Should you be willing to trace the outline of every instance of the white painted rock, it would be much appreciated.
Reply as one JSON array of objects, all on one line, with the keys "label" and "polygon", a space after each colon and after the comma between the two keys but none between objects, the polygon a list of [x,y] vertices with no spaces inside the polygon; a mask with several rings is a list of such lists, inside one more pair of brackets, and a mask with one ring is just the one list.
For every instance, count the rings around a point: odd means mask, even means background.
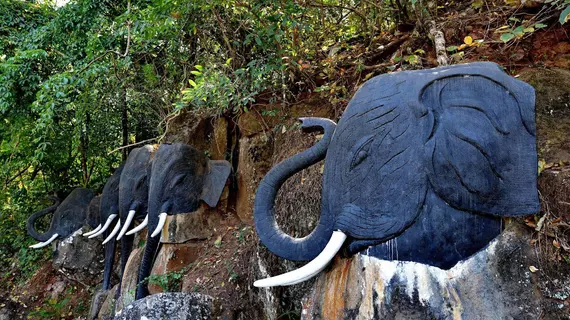
[{"label": "white painted rock", "polygon": [[[336,259],[330,271],[323,273],[318,279],[312,291],[303,300],[302,319],[522,319],[537,319],[545,315],[551,315],[553,319],[568,317],[570,310],[564,303],[565,297],[559,294],[570,285],[570,276],[568,272],[561,272],[557,281],[549,281],[541,269],[532,273],[529,266],[539,266],[534,248],[529,243],[528,234],[522,228],[510,227],[484,250],[448,270],[411,262],[386,261],[363,255],[357,255],[349,259]],[[561,298],[556,300],[557,294]]]},{"label": "white painted rock", "polygon": [[79,229],[72,234],[58,242],[53,253],[53,264],[54,268],[59,269],[69,277],[76,280],[89,283],[96,283],[103,271],[103,250],[100,239],[89,239],[83,236],[83,229]]},{"label": "white painted rock", "polygon": [[213,298],[209,296],[196,293],[161,293],[148,296],[144,299],[138,300],[123,309],[114,319],[119,320],[167,319],[174,320],[206,320],[212,318],[213,308]]}]

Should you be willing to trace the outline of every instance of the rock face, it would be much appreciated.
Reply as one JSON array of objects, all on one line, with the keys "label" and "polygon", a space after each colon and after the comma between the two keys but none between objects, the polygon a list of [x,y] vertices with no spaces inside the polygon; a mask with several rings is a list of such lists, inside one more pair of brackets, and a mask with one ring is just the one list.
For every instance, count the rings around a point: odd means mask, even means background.
[{"label": "rock face", "polygon": [[103,296],[99,299],[105,299],[101,305],[100,309],[98,313],[98,319],[107,319],[112,318],[115,308],[115,302],[116,304],[115,296],[119,285],[115,285],[114,287],[109,290],[101,292],[97,294]]},{"label": "rock face", "polygon": [[146,297],[126,307],[121,313],[115,317],[115,320],[130,320],[153,319],[186,320],[192,320],[211,319],[213,312],[213,298],[209,296],[195,293],[161,293]]},{"label": "rock face", "polygon": [[[163,244],[155,260],[151,275],[166,275],[171,272],[175,272],[180,271],[190,266],[199,256],[202,246],[198,244],[190,243],[184,244]],[[164,291],[163,286],[179,286],[181,283],[166,283],[162,286],[157,283],[151,281],[148,286],[150,294],[160,293]],[[165,280],[167,280],[168,276],[165,276]],[[173,278],[170,282],[174,282]],[[170,288],[174,290],[178,288]]]},{"label": "rock face", "polygon": [[84,282],[91,282],[99,277],[103,268],[103,251],[100,239],[90,239],[82,236],[84,230],[80,229],[58,243],[53,258],[53,265],[56,269],[60,269],[65,273],[70,275],[76,280]]},{"label": "rock face", "polygon": [[[563,315],[561,310],[555,310],[557,305],[548,299],[552,298],[544,293],[563,289],[570,284],[570,278],[567,273],[558,280],[558,289],[540,287],[549,282],[542,278],[541,270],[534,270],[535,266],[540,266],[535,250],[529,243],[529,238],[523,229],[511,226],[484,250],[448,270],[410,262],[385,261],[359,254],[349,259],[336,259],[331,270],[321,275],[312,291],[303,302],[302,319],[370,319],[374,318],[393,319],[537,319],[545,315],[552,315],[551,320]],[[563,301],[558,302],[564,307]]]},{"label": "rock face", "polygon": [[162,243],[184,243],[191,240],[202,240],[212,236],[212,230],[214,226],[210,220],[213,215],[208,215],[208,213],[216,210],[207,207],[207,205],[203,204],[197,211],[190,214],[180,214],[168,216],[166,220],[165,227],[163,228],[161,240]]},{"label": "rock face", "polygon": [[137,248],[132,251],[127,262],[121,284],[121,295],[117,302],[115,310],[118,312],[125,306],[131,304],[134,300],[137,283],[139,269],[142,258],[144,251],[144,247],[140,247],[142,248]]}]

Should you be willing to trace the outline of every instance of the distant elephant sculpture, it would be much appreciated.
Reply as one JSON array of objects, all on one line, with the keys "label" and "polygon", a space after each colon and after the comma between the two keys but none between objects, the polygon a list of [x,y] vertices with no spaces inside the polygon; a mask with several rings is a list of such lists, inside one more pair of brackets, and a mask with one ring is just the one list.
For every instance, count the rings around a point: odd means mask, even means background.
[{"label": "distant elephant sculpture", "polygon": [[87,225],[93,230],[99,226],[100,224],[100,201],[101,197],[99,196],[95,196],[90,202],[87,211],[87,215],[85,223]]},{"label": "distant elephant sculpture", "polygon": [[[116,242],[113,241],[120,228],[120,222],[117,218],[119,211],[119,185],[121,174],[123,170],[123,164],[116,169],[112,175],[107,181],[102,191],[100,203],[100,222],[106,221],[103,226],[99,225],[102,228],[96,228],[97,231],[88,235],[89,238],[93,238],[103,234],[105,240],[103,241],[104,249],[104,276],[102,290],[110,290],[111,278],[113,268],[116,246]],[[113,228],[111,227],[115,219],[116,222]]]},{"label": "distant elephant sculpture", "polygon": [[152,172],[149,185],[148,208],[148,234],[144,253],[139,271],[136,295],[137,300],[148,295],[148,286],[144,281],[150,274],[159,244],[161,232],[166,220],[167,215],[190,213],[194,212],[199,208],[201,199],[211,207],[215,207],[220,197],[231,169],[230,163],[226,161],[216,161],[208,160],[204,153],[188,145],[177,143],[173,144],[162,144],[155,153],[152,165]]},{"label": "distant elephant sculpture", "polygon": [[[58,198],[54,197],[49,197],[56,203],[50,207],[35,213],[30,216],[27,221],[27,228],[28,234],[38,241],[41,243],[30,246],[32,248],[41,248],[47,246],[55,240],[65,238],[82,227],[86,220],[87,214],[87,210],[90,201],[95,195],[93,191],[82,188],[76,188],[69,194],[61,204]],[[41,233],[36,230],[35,223],[37,219],[53,212],[49,229],[45,232]]]},{"label": "distant elephant sculpture", "polygon": [[[255,226],[262,243],[278,256],[292,260],[313,260],[301,268],[282,275],[257,281],[253,285],[260,287],[294,284],[308,279],[321,272],[340,249],[346,256],[358,253],[388,260],[411,261],[448,269],[482,249],[502,231],[502,216],[517,216],[533,214],[539,211],[537,184],[537,157],[535,131],[534,88],[507,75],[495,63],[473,63],[427,70],[399,72],[379,76],[367,81],[351,100],[338,125],[328,119],[310,118],[302,119],[303,129],[324,129],[324,136],[316,145],[280,163],[265,176],[257,191],[254,209]],[[274,218],[274,201],[280,187],[291,175],[323,159],[325,163],[320,221],[310,235],[300,239],[291,237],[280,230]]]}]

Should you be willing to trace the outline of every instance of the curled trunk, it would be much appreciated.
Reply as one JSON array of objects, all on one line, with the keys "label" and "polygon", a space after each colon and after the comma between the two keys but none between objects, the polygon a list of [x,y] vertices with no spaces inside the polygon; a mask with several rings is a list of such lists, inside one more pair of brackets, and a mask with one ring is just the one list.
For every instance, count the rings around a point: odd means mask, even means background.
[{"label": "curled trunk", "polygon": [[302,238],[293,238],[279,229],[275,219],[274,205],[277,193],[284,182],[296,173],[324,159],[336,126],[334,122],[328,119],[318,118],[302,118],[302,128],[306,131],[324,130],[324,134],[321,140],[314,146],[278,164],[262,180],[256,194],[254,212],[256,230],[264,245],[277,255],[290,260],[310,260],[316,257],[325,247],[332,234],[332,219],[329,214],[321,215],[319,223],[309,236]]},{"label": "curled trunk", "polygon": [[50,196],[49,198],[54,201],[53,205],[47,208],[40,211],[36,212],[29,217],[27,221],[27,230],[30,236],[38,241],[43,242],[47,241],[51,237],[54,232],[53,230],[54,226],[54,220],[51,221],[49,229],[43,233],[39,233],[35,228],[35,221],[45,215],[49,214],[57,210],[60,203],[60,200],[56,197]]}]

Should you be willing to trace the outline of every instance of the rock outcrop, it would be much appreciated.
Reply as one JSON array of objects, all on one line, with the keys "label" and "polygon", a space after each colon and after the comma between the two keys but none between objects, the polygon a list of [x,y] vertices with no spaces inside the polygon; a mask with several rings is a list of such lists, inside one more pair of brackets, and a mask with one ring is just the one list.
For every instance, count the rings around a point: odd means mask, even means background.
[{"label": "rock outcrop", "polygon": [[213,302],[213,298],[209,296],[196,293],[161,293],[146,297],[146,298],[139,300],[124,308],[122,312],[113,319],[118,320],[130,320],[153,319],[186,320],[206,320],[211,319],[214,311]]},{"label": "rock outcrop", "polygon": [[84,229],[80,229],[58,243],[54,252],[53,261],[54,268],[59,269],[64,273],[76,280],[82,282],[91,282],[95,280],[102,274],[103,266],[103,251],[100,239],[90,239],[82,236]]},{"label": "rock outcrop", "polygon": [[545,319],[557,319],[564,312],[556,309],[564,305],[564,298],[553,302],[553,292],[561,292],[570,285],[570,273],[561,274],[557,283],[549,282],[545,273],[537,268],[543,268],[536,251],[530,243],[530,233],[514,221],[503,234],[496,239],[484,250],[448,270],[411,262],[386,261],[359,254],[349,259],[336,259],[330,271],[322,274],[317,281],[312,291],[303,302],[302,319],[370,319],[374,318],[391,319],[537,319],[549,315]]}]

